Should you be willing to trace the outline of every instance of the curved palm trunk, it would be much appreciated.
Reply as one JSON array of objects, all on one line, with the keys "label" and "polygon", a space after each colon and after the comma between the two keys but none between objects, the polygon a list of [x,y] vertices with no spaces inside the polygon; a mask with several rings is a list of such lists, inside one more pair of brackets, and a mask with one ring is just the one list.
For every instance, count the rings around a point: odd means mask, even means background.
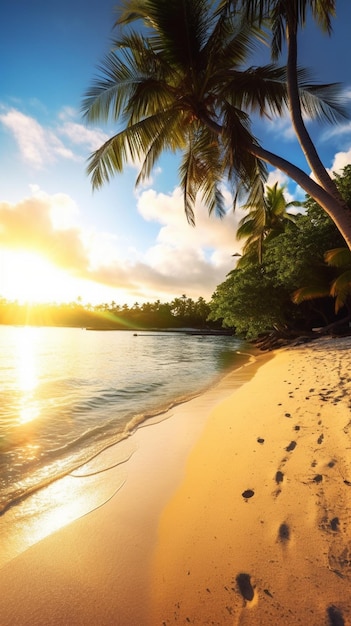
[{"label": "curved palm trunk", "polygon": [[[351,210],[345,202],[338,199],[333,194],[317,183],[301,169],[283,158],[275,154],[256,144],[252,143],[247,149],[251,154],[285,173],[302,187],[305,192],[313,198],[325,211],[333,221],[343,237],[349,249],[351,250]],[[216,133],[222,134],[222,127],[215,121],[203,114],[201,117],[202,122],[206,124]]]},{"label": "curved palm trunk", "polygon": [[326,190],[313,180],[302,170],[288,161],[255,144],[251,144],[250,150],[251,154],[277,168],[285,173],[302,187],[308,195],[310,195],[326,212],[334,222],[337,227],[344,238],[347,245],[351,251],[351,211],[345,203],[338,200]]},{"label": "curved palm trunk", "polygon": [[335,184],[322,163],[315,147],[307,130],[302,117],[297,76],[297,35],[296,28],[292,25],[287,24],[286,31],[286,36],[288,52],[287,67],[287,86],[291,117],[294,130],[298,138],[301,148],[312,171],[323,188],[336,198],[343,206],[347,206]]}]

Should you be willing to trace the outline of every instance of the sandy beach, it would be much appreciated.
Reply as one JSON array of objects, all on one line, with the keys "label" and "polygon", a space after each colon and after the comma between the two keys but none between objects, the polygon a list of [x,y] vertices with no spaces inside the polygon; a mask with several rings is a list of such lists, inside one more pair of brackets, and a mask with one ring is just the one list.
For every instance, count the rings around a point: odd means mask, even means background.
[{"label": "sandy beach", "polygon": [[0,569],[0,625],[29,625],[167,626],[173,624],[219,625],[280,625],[337,626],[351,624],[351,373],[351,338],[325,339],[262,356],[241,370],[241,387],[230,374],[219,385],[196,398],[172,409],[163,421],[138,430],[125,444],[133,448],[133,455],[125,468],[120,489],[106,504],[43,539],[11,559]]}]

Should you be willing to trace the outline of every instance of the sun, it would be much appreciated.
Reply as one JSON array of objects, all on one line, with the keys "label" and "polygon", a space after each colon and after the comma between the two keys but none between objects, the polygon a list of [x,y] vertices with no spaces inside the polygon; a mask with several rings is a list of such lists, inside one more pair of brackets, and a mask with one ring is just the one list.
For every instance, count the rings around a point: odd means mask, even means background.
[{"label": "sun", "polygon": [[16,300],[22,303],[34,303],[65,302],[69,297],[69,285],[70,277],[67,272],[61,270],[53,264],[43,255],[38,252],[34,252],[25,250],[1,250],[0,255],[0,296],[10,300]]}]

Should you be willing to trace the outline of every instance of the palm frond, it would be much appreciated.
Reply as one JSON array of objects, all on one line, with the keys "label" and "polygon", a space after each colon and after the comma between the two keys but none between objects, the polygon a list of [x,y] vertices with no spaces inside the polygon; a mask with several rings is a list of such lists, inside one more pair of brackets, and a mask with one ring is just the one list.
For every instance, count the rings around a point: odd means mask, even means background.
[{"label": "palm frond", "polygon": [[351,265],[351,251],[345,247],[337,248],[329,250],[325,253],[324,258],[325,262],[330,266],[340,268],[345,268]]},{"label": "palm frond", "polygon": [[332,283],[330,289],[330,295],[335,298],[335,312],[337,313],[346,303],[351,294],[351,270],[348,270],[339,275]]},{"label": "palm frond", "polygon": [[[175,149],[175,144],[184,146],[184,138],[180,138],[179,127],[176,123],[174,112],[165,111],[164,113],[149,117],[126,128],[109,139],[96,151],[89,157],[87,170],[91,178],[93,188],[100,188],[104,182],[108,182],[113,174],[122,172],[125,166],[132,162],[137,162],[144,161],[139,181],[149,175],[151,164],[156,161],[161,151],[167,149],[171,150]],[[160,131],[173,126],[176,130],[177,138],[171,132],[165,133]]]},{"label": "palm frond", "polygon": [[301,304],[303,301],[326,297],[330,295],[330,285],[322,282],[319,284],[305,286],[298,289],[291,295],[291,299],[293,303],[297,304]]},{"label": "palm frond", "polygon": [[201,194],[203,200],[210,214],[214,213],[218,217],[223,217],[225,213],[225,205],[224,198],[221,188],[225,168],[223,162],[220,142],[218,136],[209,129],[198,126],[197,132],[193,133],[188,139],[188,147],[184,152],[182,161],[179,172],[185,200],[185,208],[189,223],[194,223],[194,212],[195,201],[197,193]]},{"label": "palm frond", "polygon": [[299,90],[302,110],[312,119],[334,123],[349,117],[348,113],[343,103],[343,98],[341,88],[341,84],[338,83],[318,85],[320,84],[305,83],[299,80]]}]

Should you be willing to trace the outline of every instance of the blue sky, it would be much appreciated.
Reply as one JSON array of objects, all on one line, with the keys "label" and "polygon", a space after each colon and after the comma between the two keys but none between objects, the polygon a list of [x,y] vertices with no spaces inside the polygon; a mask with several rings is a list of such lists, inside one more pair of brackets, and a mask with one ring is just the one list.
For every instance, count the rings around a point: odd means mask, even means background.
[{"label": "blue sky", "polygon": [[[71,301],[80,298],[93,304],[115,300],[121,304],[156,300],[167,301],[184,293],[195,299],[202,296],[208,299],[233,266],[232,254],[241,248],[234,235],[240,211],[234,215],[230,212],[223,221],[208,217],[202,206],[198,206],[196,229],[187,224],[177,183],[177,160],[165,155],[146,186],[135,191],[134,184],[137,171],[132,165],[101,190],[93,193],[85,169],[88,155],[101,144],[111,130],[102,126],[86,127],[80,112],[82,98],[92,82],[99,63],[108,49],[113,32],[115,2],[111,0],[30,0],[5,0],[2,5],[0,35],[0,297],[49,301]],[[316,79],[322,82],[342,82],[346,103],[351,99],[350,42],[351,6],[350,0],[339,0],[333,35],[330,39],[310,26],[301,38],[300,63],[313,69]],[[351,124],[346,121],[337,127],[309,125],[323,161],[330,170],[338,170],[351,161]],[[307,170],[287,119],[258,122],[255,132],[264,146],[285,156]],[[289,181],[288,198],[304,199],[304,194]],[[287,182],[281,174],[272,171],[268,182]]]}]

